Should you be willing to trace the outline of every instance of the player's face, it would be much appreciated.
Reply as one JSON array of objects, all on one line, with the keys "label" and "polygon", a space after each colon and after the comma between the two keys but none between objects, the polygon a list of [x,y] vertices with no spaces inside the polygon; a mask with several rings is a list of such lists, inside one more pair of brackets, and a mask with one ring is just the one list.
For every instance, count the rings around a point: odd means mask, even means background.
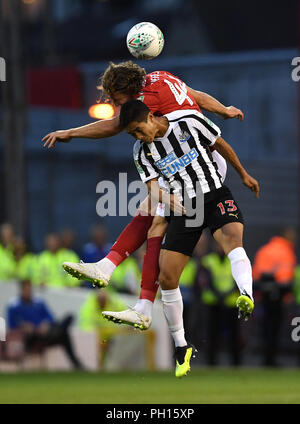
[{"label": "player's face", "polygon": [[113,103],[114,106],[117,107],[121,106],[130,100],[132,100],[132,97],[127,94],[120,92],[115,92],[115,93],[111,95],[111,99]]},{"label": "player's face", "polygon": [[131,135],[136,139],[140,140],[144,142],[149,143],[153,142],[154,139],[158,131],[152,116],[153,115],[149,114],[146,122],[131,122],[126,128],[126,132]]}]

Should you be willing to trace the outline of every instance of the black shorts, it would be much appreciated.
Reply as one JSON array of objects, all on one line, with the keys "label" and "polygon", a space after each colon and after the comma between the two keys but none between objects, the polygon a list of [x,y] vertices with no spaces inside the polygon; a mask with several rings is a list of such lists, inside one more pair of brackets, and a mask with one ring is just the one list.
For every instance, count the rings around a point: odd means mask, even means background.
[{"label": "black shorts", "polygon": [[191,217],[171,215],[167,220],[169,224],[167,230],[162,249],[174,251],[181,253],[188,256],[192,256],[193,251],[197,243],[201,236],[202,232],[205,228],[209,228],[212,234],[218,229],[229,223],[236,222],[244,223],[241,211],[238,206],[230,191],[226,186],[222,186],[222,187],[204,195],[204,215],[202,225],[190,227],[186,225],[187,219],[195,219],[195,215]]}]

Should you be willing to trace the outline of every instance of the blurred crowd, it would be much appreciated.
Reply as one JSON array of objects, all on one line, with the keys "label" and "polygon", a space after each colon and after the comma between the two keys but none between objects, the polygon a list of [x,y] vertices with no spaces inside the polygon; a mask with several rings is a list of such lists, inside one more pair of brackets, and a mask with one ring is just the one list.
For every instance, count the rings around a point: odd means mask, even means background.
[{"label": "blurred crowd", "polygon": [[[79,249],[76,245],[76,235],[74,231],[70,229],[65,229],[58,233],[51,233],[46,235],[44,242],[44,250],[38,253],[33,253],[25,241],[25,240],[17,236],[12,225],[5,223],[0,226],[0,281],[4,282],[8,282],[12,280],[30,280],[32,284],[37,286],[60,287],[91,287],[90,283],[77,280],[66,273],[62,267],[62,263],[66,261],[71,262],[78,262],[81,260],[85,262],[96,262],[105,257],[108,253],[111,246],[107,241],[108,235],[106,227],[102,225],[93,226],[90,231],[90,240]],[[144,253],[142,249],[136,253],[135,257],[130,258],[118,267],[113,276],[112,285],[117,291],[136,294],[140,283],[140,271]]]},{"label": "blurred crowd", "polygon": [[[184,305],[184,319],[187,338],[195,344],[204,346],[205,360],[208,365],[213,366],[219,363],[220,344],[228,351],[230,363],[234,366],[242,365],[243,341],[241,335],[241,323],[237,318],[237,311],[235,305],[239,293],[232,277],[230,263],[228,259],[209,235],[204,233],[182,275],[180,282]],[[8,282],[14,280],[22,281],[20,299],[24,291],[32,292],[25,284],[30,281],[32,286],[65,287],[79,287],[90,288],[92,284],[77,280],[66,273],[61,266],[64,261],[77,262],[96,262],[106,256],[110,248],[107,229],[102,225],[92,227],[90,233],[90,241],[80,249],[76,246],[76,235],[72,230],[66,229],[57,234],[48,234],[45,238],[45,249],[38,254],[31,252],[23,239],[17,237],[12,226],[7,223],[0,226],[0,282]],[[295,252],[296,232],[293,228],[288,228],[272,238],[256,252],[253,262],[254,294],[256,305],[254,321],[258,324],[261,341],[262,364],[266,366],[276,366],[280,349],[282,327],[284,323],[285,304],[300,308],[300,269]],[[79,322],[80,328],[87,331],[101,328],[105,333],[105,339],[109,340],[114,334],[115,325],[109,322],[104,325],[100,311],[127,309],[119,293],[139,295],[141,272],[145,250],[143,246],[135,255],[125,260],[114,272],[109,290],[91,291],[79,313]],[[65,332],[61,329],[58,340],[63,343],[75,365],[79,366],[73,356],[69,340]],[[44,304],[41,315],[45,314],[49,324],[47,328],[52,337],[54,320]],[[10,306],[9,328],[13,328],[15,324],[12,314],[19,310],[21,304]],[[300,366],[300,353],[297,360]],[[64,321],[62,328],[66,326]]]}]

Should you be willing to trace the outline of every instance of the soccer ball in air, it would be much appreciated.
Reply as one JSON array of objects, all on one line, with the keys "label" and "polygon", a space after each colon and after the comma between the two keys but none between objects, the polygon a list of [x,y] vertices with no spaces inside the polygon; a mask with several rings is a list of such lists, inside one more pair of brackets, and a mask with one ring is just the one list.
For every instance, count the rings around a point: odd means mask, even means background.
[{"label": "soccer ball in air", "polygon": [[137,24],[130,29],[127,36],[127,46],[130,52],[135,58],[140,59],[151,59],[157,57],[161,52],[164,46],[164,37],[162,32],[157,26],[152,23],[148,22],[143,22]]}]

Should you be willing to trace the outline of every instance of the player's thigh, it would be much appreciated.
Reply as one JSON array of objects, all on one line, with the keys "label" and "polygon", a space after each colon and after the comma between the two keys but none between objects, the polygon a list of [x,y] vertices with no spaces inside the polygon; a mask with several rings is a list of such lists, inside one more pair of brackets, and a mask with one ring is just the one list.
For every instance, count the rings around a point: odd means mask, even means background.
[{"label": "player's thigh", "polygon": [[168,224],[164,217],[160,215],[156,215],[153,220],[152,224],[148,232],[148,240],[149,238],[158,237],[162,237],[164,236],[168,226]]},{"label": "player's thigh", "polygon": [[165,239],[163,243],[160,255],[160,272],[159,281],[162,288],[166,290],[169,289],[173,289],[178,287],[180,276],[187,262],[192,255],[195,247],[201,235],[203,229],[203,225],[196,227],[189,227],[186,222],[187,220],[185,216],[171,216],[169,222],[166,233]]},{"label": "player's thigh", "polygon": [[162,289],[165,290],[176,289],[179,284],[179,280],[185,266],[191,257],[178,252],[162,249],[160,253],[159,263],[160,267],[159,282]]},{"label": "player's thigh", "polygon": [[234,198],[230,190],[225,186],[215,191],[213,199],[209,203],[205,205],[205,223],[210,229],[213,236],[222,247],[225,253],[226,254],[236,247],[240,247],[242,244],[243,228],[243,216],[238,204]]},{"label": "player's thigh", "polygon": [[232,250],[238,247],[243,247],[243,233],[244,225],[239,222],[231,222],[233,223],[228,223],[214,232],[213,235],[214,238],[223,249],[226,255]]}]

